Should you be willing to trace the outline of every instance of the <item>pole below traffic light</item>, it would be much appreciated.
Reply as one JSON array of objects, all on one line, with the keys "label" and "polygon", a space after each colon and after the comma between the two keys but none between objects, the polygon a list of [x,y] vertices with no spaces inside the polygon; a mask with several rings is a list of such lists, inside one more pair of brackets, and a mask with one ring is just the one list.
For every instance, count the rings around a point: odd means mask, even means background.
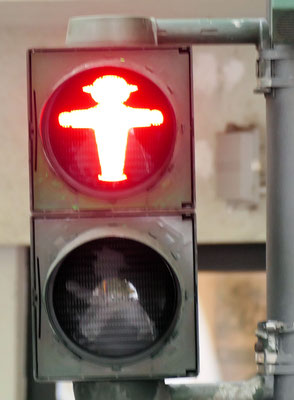
[{"label": "pole below traffic light", "polygon": [[271,378],[266,378],[257,376],[247,381],[227,383],[190,385],[186,384],[166,386],[162,381],[146,381],[124,382],[108,382],[98,383],[96,382],[74,383],[75,400],[170,400],[207,400],[211,399],[226,400],[230,399],[247,400],[266,400],[272,399],[272,391]]}]

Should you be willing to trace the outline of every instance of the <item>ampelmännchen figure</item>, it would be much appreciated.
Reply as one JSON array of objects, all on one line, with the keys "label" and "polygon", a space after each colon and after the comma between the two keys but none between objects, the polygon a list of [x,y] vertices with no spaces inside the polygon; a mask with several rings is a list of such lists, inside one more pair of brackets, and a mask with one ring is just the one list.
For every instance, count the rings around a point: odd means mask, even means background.
[{"label": "ampelm\u00e4nnchen figure", "polygon": [[111,75],[105,75],[95,80],[92,85],[82,87],[83,91],[90,94],[94,100],[98,103],[96,106],[86,109],[60,113],[58,119],[61,126],[65,128],[93,129],[97,146],[98,154],[101,167],[101,174],[97,176],[100,181],[117,182],[127,179],[124,169],[126,152],[129,130],[133,128],[156,126],[163,124],[163,115],[161,111],[157,110],[134,108],[128,106],[124,104],[129,98],[131,93],[138,90],[138,86],[128,84],[124,78]]}]

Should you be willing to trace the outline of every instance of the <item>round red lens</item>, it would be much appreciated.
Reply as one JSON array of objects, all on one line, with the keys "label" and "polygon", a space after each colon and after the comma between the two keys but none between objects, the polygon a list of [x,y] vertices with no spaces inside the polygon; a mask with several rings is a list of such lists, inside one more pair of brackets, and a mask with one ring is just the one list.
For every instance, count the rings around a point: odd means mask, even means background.
[{"label": "round red lens", "polygon": [[173,151],[176,133],[176,124],[173,109],[163,90],[148,78],[134,71],[116,67],[98,67],[81,71],[65,80],[50,96],[42,111],[40,125],[41,133],[47,158],[55,172],[74,189],[93,196],[109,196],[132,191],[154,184],[167,166]]}]

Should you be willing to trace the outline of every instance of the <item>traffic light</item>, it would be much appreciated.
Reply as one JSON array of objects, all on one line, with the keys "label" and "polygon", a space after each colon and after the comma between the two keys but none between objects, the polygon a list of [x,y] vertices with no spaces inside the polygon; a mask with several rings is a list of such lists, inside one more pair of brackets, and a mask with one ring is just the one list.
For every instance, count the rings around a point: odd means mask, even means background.
[{"label": "traffic light", "polygon": [[196,239],[194,169],[194,143],[192,109],[191,53],[189,48],[153,47],[142,48],[95,48],[33,49],[28,52],[29,132],[31,194],[32,289],[35,375],[38,380],[141,379],[157,379],[166,377],[194,375],[198,372],[197,340]]}]

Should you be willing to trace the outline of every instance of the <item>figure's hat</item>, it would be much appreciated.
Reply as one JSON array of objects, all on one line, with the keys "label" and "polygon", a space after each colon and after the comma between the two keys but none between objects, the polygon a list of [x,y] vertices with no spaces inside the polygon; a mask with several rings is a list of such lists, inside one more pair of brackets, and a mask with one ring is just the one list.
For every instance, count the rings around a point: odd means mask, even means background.
[{"label": "figure's hat", "polygon": [[87,93],[94,94],[100,92],[100,93],[104,92],[104,93],[108,92],[114,93],[116,92],[127,93],[129,94],[138,90],[138,86],[128,84],[124,78],[112,75],[105,75],[95,80],[92,85],[84,86],[83,91]]}]

